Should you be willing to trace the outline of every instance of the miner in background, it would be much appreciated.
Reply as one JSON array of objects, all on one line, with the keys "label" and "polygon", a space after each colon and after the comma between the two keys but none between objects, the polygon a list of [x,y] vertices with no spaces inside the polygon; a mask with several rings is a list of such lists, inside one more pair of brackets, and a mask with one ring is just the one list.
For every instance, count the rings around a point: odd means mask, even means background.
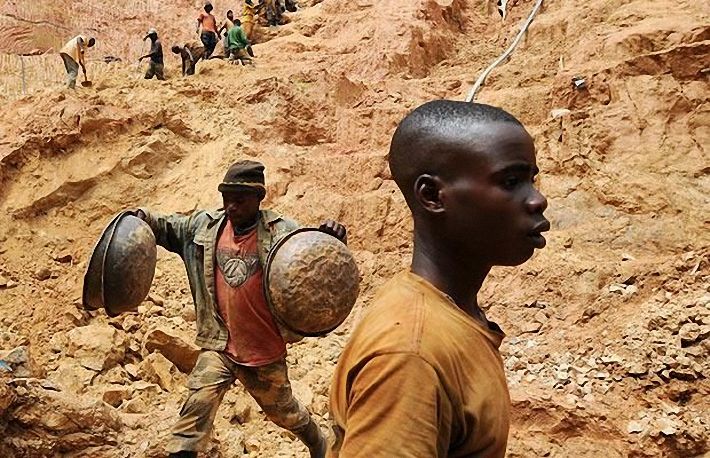
[{"label": "miner in background", "polygon": [[174,45],[171,49],[174,54],[180,55],[182,62],[182,74],[183,76],[195,74],[196,65],[199,60],[204,58],[205,51],[204,46],[195,42],[196,43],[186,43],[182,46]]},{"label": "miner in background", "polygon": [[394,133],[389,152],[389,168],[412,213],[414,224],[414,246],[411,266],[383,285],[343,350],[335,372],[330,394],[331,417],[336,439],[330,451],[332,457],[505,457],[510,421],[510,401],[499,347],[504,336],[499,326],[488,320],[476,297],[492,266],[518,266],[526,261],[547,243],[541,234],[551,226],[543,215],[548,203],[545,198],[533,184],[538,171],[533,139],[517,119],[500,108],[482,104],[440,100],[424,104],[405,117]]},{"label": "miner in background", "polygon": [[82,69],[85,81],[87,81],[87,75],[85,63],[85,53],[86,49],[94,46],[95,42],[94,38],[88,38],[84,35],[78,35],[67,42],[60,51],[60,55],[64,63],[67,74],[67,84],[69,88],[75,88],[79,67]]},{"label": "miner in background", "polygon": [[210,58],[218,42],[217,24],[215,16],[211,13],[213,9],[211,2],[206,2],[204,6],[204,11],[201,12],[197,20],[197,33],[200,34],[200,38],[205,48],[205,59]]},{"label": "miner in background", "polygon": [[150,38],[151,42],[151,48],[149,53],[139,58],[139,62],[146,58],[150,59],[148,68],[145,75],[144,79],[151,79],[155,77],[159,80],[164,80],[164,65],[162,44],[158,37],[157,29],[151,28],[143,40]]},{"label": "miner in background", "polygon": [[[306,408],[294,398],[287,371],[285,339],[292,341],[299,340],[280,329],[268,306],[264,291],[263,270],[269,251],[283,237],[298,228],[298,224],[270,210],[260,210],[260,204],[265,195],[264,166],[260,163],[247,160],[237,162],[230,167],[218,189],[222,194],[223,208],[212,211],[199,210],[187,215],[161,215],[142,208],[131,213],[147,222],[154,232],[158,244],[181,257],[186,267],[197,316],[197,344],[203,349],[188,379],[189,394],[181,410],[167,447],[171,457],[196,457],[209,441],[216,413],[224,395],[236,380],[240,381],[271,421],[293,433],[308,447],[311,457],[324,457],[326,449],[325,436]],[[345,241],[346,229],[336,222],[326,221],[319,229]]]},{"label": "miner in background", "polygon": [[243,65],[248,62],[251,62],[253,55],[249,41],[241,26],[240,20],[235,18],[235,24],[229,32],[227,36],[228,53],[229,61],[233,63],[238,62]]},{"label": "miner in background", "polygon": [[241,19],[242,27],[246,36],[248,40],[253,41],[253,32],[255,24],[256,15],[260,8],[260,6],[255,6],[251,0],[245,0],[244,2],[242,14]]}]

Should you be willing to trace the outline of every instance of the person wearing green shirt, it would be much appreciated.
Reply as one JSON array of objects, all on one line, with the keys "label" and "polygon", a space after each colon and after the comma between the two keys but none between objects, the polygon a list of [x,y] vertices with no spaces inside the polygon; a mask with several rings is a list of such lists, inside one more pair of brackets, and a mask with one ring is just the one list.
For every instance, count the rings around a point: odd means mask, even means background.
[{"label": "person wearing green shirt", "polygon": [[234,19],[234,26],[227,32],[227,44],[229,51],[229,58],[230,62],[234,62],[239,61],[243,66],[246,62],[250,62],[253,55],[249,41],[244,31],[241,26],[241,23],[239,19]]}]

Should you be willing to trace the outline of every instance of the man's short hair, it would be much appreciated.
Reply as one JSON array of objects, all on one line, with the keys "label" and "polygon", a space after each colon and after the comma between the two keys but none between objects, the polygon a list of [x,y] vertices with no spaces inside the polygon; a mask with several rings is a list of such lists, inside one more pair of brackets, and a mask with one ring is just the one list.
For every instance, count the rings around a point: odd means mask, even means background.
[{"label": "man's short hair", "polygon": [[453,152],[458,146],[457,142],[468,129],[477,124],[501,122],[514,124],[522,127],[520,121],[511,114],[500,108],[485,104],[446,100],[434,100],[421,105],[407,115],[399,124],[392,138],[389,155],[389,166],[394,179],[409,202],[414,181],[421,173],[436,173],[445,166],[448,152]]}]

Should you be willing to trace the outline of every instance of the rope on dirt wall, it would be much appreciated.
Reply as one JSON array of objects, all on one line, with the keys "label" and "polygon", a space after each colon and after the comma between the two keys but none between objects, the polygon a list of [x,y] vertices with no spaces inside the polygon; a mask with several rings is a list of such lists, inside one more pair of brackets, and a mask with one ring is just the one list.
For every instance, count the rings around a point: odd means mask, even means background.
[{"label": "rope on dirt wall", "polygon": [[534,18],[542,6],[543,0],[537,0],[536,4],[515,39],[502,55],[497,59],[488,67],[483,72],[476,81],[466,99],[466,102],[472,102],[486,79],[494,68],[507,59],[522,39],[527,31]]}]

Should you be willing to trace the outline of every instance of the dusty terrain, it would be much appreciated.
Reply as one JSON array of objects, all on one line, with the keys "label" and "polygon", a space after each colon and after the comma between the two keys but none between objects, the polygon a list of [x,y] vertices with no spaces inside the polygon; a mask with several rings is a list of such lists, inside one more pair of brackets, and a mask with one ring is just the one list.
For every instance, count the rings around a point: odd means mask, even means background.
[{"label": "dusty terrain", "polygon": [[[0,372],[0,457],[157,457],[183,396],[185,376],[193,357],[194,314],[184,271],[178,258],[162,250],[151,296],[136,313],[109,320],[103,313],[80,311],[81,282],[88,254],[103,226],[118,210],[143,204],[166,213],[220,205],[216,187],[226,167],[237,158],[255,157],[267,164],[268,205],[311,225],[329,216],[346,223],[363,278],[363,293],[349,320],[331,335],[294,344],[288,354],[295,392],[327,427],[327,386],[340,349],[379,284],[408,264],[411,249],[409,216],[386,167],[388,141],[398,120],[419,103],[436,98],[463,99],[475,78],[509,43],[533,1],[512,2],[505,23],[485,2],[466,0],[327,0],[304,3],[287,25],[263,33],[254,49],[259,59],[253,67],[234,67],[218,60],[199,64],[196,77],[181,79],[175,57],[166,53],[168,82],[144,81],[134,62],[141,51],[141,33],[152,24],[164,33],[164,47],[192,38],[194,2],[182,0],[162,9],[145,0],[148,15],[114,4],[101,24],[92,8],[65,17],[69,2],[53,0],[31,14],[36,22],[48,13],[73,32],[88,29],[100,39],[89,68],[93,89],[65,90],[58,55],[53,74],[26,97],[6,101],[0,111],[0,357],[12,371]],[[479,95],[481,101],[502,106],[521,118],[537,141],[540,187],[547,196],[552,227],[547,247],[521,268],[495,270],[485,285],[480,301],[508,335],[503,347],[514,408],[509,456],[605,457],[628,456],[700,456],[710,451],[710,337],[710,90],[710,9],[699,1],[602,0],[590,2],[548,1],[511,60],[497,69]],[[307,455],[293,436],[268,423],[238,385],[225,397],[208,457]],[[6,2],[1,32],[5,52],[18,53],[45,46],[8,14],[22,14],[23,2]],[[101,56],[122,56],[123,63],[102,64]],[[586,89],[573,89],[575,75],[586,79]],[[46,36],[63,33],[48,25]]]}]

